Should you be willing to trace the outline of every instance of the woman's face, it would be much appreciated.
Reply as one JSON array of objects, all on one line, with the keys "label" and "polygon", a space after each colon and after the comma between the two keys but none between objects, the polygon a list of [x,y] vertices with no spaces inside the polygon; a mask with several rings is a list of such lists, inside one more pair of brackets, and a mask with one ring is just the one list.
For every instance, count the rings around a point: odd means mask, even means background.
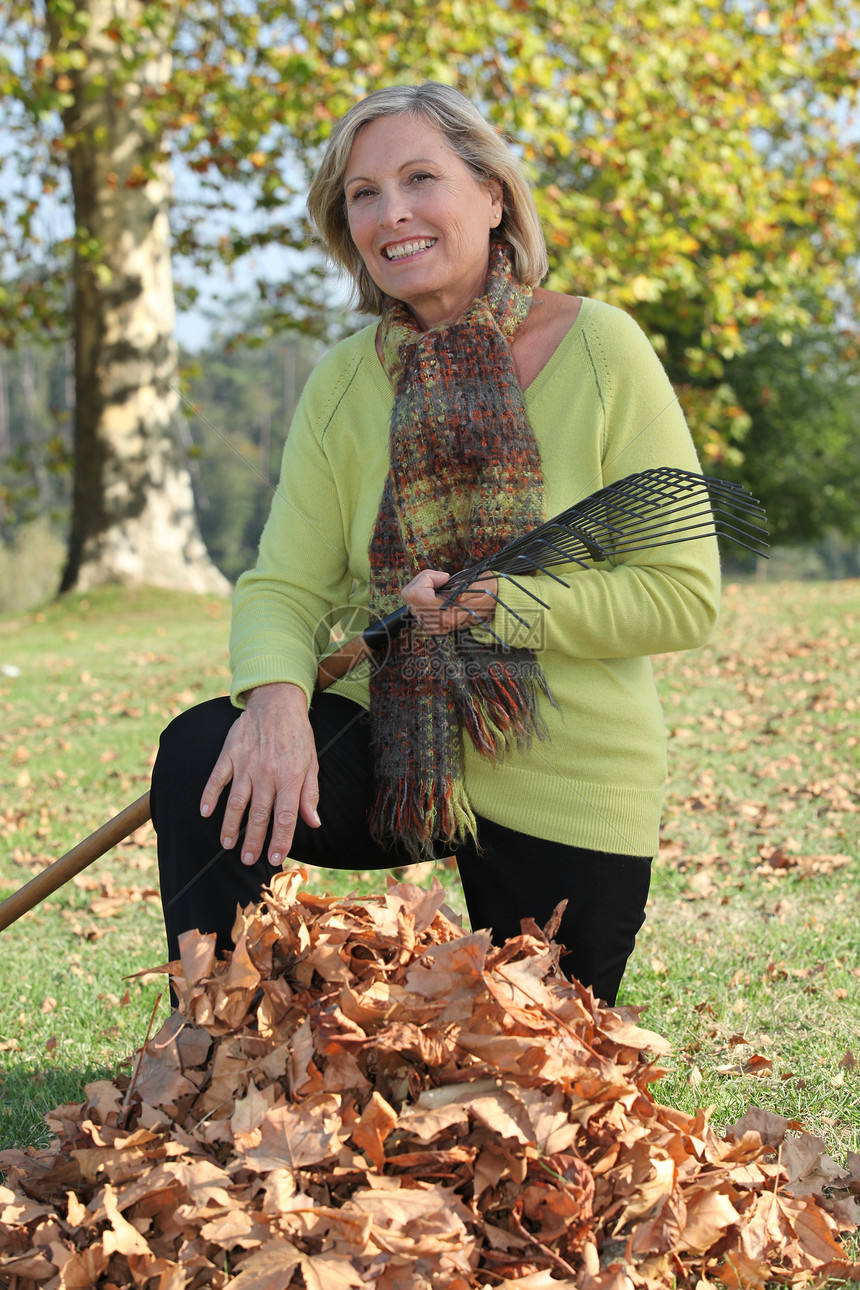
[{"label": "woman's face", "polygon": [[370,275],[381,291],[407,303],[423,330],[455,320],[483,289],[488,269],[489,231],[498,225],[502,212],[502,186],[497,180],[482,184],[433,125],[407,114],[380,118],[363,127],[356,137],[345,172],[345,194],[351,235]]}]

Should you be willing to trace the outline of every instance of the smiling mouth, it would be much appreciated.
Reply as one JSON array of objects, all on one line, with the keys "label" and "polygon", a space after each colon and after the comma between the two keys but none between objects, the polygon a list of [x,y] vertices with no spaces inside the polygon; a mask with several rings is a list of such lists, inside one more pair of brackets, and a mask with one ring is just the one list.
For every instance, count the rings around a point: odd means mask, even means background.
[{"label": "smiling mouth", "polygon": [[401,260],[435,245],[437,239],[422,239],[415,240],[389,246],[383,249],[383,256],[391,261]]}]

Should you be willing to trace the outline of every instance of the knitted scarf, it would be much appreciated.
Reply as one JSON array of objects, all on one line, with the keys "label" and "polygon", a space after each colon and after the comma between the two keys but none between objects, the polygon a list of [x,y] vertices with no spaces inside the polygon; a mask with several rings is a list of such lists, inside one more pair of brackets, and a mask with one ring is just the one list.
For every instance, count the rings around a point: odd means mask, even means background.
[{"label": "knitted scarf", "polygon": [[[456,322],[421,332],[409,309],[399,301],[386,300],[382,322],[382,358],[395,392],[390,434],[390,466],[370,547],[370,612],[379,618],[401,605],[400,589],[424,566],[453,572],[488,554],[542,520],[542,481],[539,454],[513,364],[509,343],[529,312],[532,292],[515,280],[509,246],[493,242],[485,290]],[[494,758],[544,732],[537,711],[537,690],[547,688],[532,652],[480,644],[469,629],[434,637],[416,628],[395,639],[383,666],[371,677],[371,718],[377,792],[370,820],[372,834],[383,843],[399,842],[415,859],[433,856],[436,839],[452,846],[477,832],[463,783],[463,730],[481,753]]]}]

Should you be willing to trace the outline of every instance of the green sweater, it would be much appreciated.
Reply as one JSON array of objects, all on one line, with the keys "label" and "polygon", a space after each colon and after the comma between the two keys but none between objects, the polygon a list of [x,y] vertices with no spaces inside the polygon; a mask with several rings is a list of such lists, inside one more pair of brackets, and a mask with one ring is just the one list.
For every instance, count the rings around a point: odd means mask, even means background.
[{"label": "green sweater", "polygon": [[[544,611],[512,584],[502,583],[501,593],[513,613],[497,608],[492,626],[505,642],[536,646],[557,707],[541,703],[549,737],[492,764],[465,741],[465,782],[475,812],[521,832],[591,849],[642,856],[656,854],[666,765],[664,725],[648,656],[700,646],[717,622],[720,565],[715,540],[699,539],[564,573],[569,589],[540,574],[531,581],[550,610]],[[257,565],[237,582],[231,641],[234,704],[255,686],[282,681],[296,683],[312,698],[319,654],[326,649],[331,627],[342,619],[348,636],[366,626],[370,540],[388,467],[388,431],[394,393],[376,355],[374,324],[337,345],[315,369],[304,391],[285,447],[281,478],[261,541]],[[673,390],[649,341],[630,317],[605,303],[586,298],[571,329],[524,396],[541,455],[546,518],[626,474],[662,465],[698,470],[695,450]],[[368,681],[359,669],[332,689],[368,706]],[[517,614],[533,625],[526,634]]]}]

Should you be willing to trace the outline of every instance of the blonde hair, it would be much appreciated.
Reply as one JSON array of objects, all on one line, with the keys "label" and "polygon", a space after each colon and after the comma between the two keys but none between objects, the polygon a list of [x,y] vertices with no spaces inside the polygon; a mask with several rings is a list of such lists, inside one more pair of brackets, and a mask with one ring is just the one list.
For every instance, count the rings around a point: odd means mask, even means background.
[{"label": "blonde hair", "polygon": [[413,86],[397,86],[376,90],[351,108],[335,125],[321,163],[309,190],[308,209],[312,222],[325,245],[329,258],[353,280],[356,305],[363,313],[380,314],[385,297],[371,277],[353,241],[349,227],[343,181],[351,152],[360,129],[381,117],[407,114],[433,125],[482,184],[497,179],[503,188],[503,212],[500,224],[490,235],[508,242],[514,250],[513,273],[524,286],[537,286],[548,270],[546,243],[532,195],[519,162],[503,138],[460,91],[441,83],[429,82]]}]

